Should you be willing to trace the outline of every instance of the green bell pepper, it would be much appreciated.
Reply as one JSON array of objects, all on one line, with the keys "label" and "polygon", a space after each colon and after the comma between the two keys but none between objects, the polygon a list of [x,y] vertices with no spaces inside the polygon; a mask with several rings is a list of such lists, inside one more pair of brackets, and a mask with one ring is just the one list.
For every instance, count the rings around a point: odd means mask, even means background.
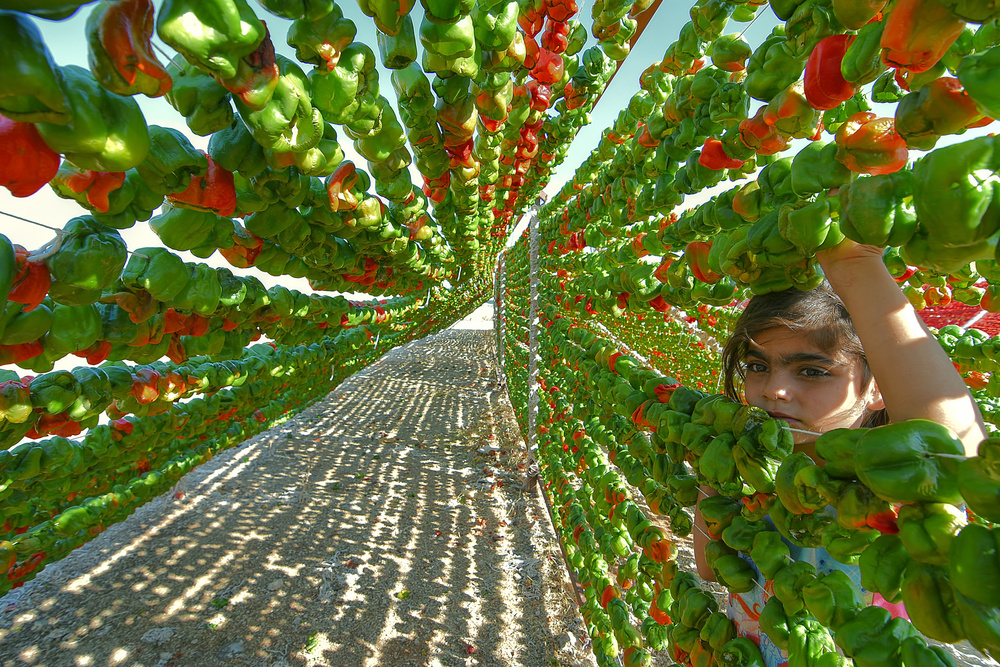
[{"label": "green bell pepper", "polygon": [[52,312],[49,306],[43,303],[28,311],[24,311],[24,305],[17,302],[7,301],[3,316],[5,326],[0,337],[0,345],[16,345],[30,343],[39,339],[47,333],[52,323]]},{"label": "green bell pepper", "polygon": [[841,74],[846,81],[859,87],[875,81],[887,68],[881,59],[881,39],[884,26],[884,21],[875,21],[866,24],[859,28],[856,36],[848,48],[841,63]]},{"label": "green bell pepper", "polygon": [[[343,125],[353,122],[358,115],[367,115],[367,110],[375,108],[377,87],[376,58],[370,47],[361,42],[355,41],[344,47],[335,66],[326,71],[319,67],[308,74],[312,97],[327,122]],[[406,68],[400,72],[410,71]]]},{"label": "green bell pepper", "polygon": [[[858,440],[855,458],[858,478],[880,497],[891,502],[914,502],[918,501],[956,503],[962,502],[958,486],[957,463],[951,456],[964,455],[964,446],[946,427],[928,420],[911,420],[870,429]],[[946,454],[948,458],[935,456],[939,453]]]},{"label": "green bell pepper", "polygon": [[208,166],[206,155],[195,149],[183,134],[174,129],[151,125],[149,129],[151,144],[150,151],[145,160],[136,166],[136,172],[151,190],[163,195],[186,190],[192,178],[204,176]]},{"label": "green bell pepper", "polygon": [[900,656],[904,667],[957,667],[953,657],[945,648],[938,646],[930,647],[922,637],[911,636],[904,639],[900,645]]},{"label": "green bell pepper", "polygon": [[200,136],[208,136],[225,129],[233,122],[234,115],[230,94],[219,82],[190,63],[179,53],[167,66],[167,71],[173,81],[173,85],[164,98],[182,115],[191,131]]},{"label": "green bell pepper", "polygon": [[722,555],[714,562],[713,570],[719,582],[733,593],[744,593],[753,590],[756,584],[756,573],[749,563],[737,555]]},{"label": "green bell pepper", "polygon": [[1000,46],[995,46],[982,52],[963,58],[957,74],[962,86],[982,113],[991,117],[996,117],[1000,112],[1000,98],[997,93],[997,66],[1000,62]]},{"label": "green bell pepper", "polygon": [[744,552],[750,552],[757,535],[763,532],[772,531],[770,526],[765,520],[749,521],[744,516],[736,516],[728,527],[723,530],[722,539],[730,548]]},{"label": "green bell pepper", "polygon": [[775,480],[777,494],[783,506],[790,512],[794,514],[808,513],[820,508],[826,504],[817,507],[805,505],[795,485],[795,479],[799,471],[815,466],[813,461],[807,454],[799,452],[785,458],[778,470]]},{"label": "green bell pepper", "polygon": [[35,409],[51,415],[60,414],[76,401],[82,390],[79,380],[69,371],[53,371],[34,378],[29,385],[31,396],[31,402]]},{"label": "green bell pepper", "polygon": [[859,590],[847,574],[840,570],[833,570],[832,572],[819,576],[802,587],[802,596],[807,610],[822,624],[828,627],[837,628],[853,618],[865,606]]},{"label": "green bell pepper", "polygon": [[791,563],[789,547],[782,540],[779,533],[772,531],[762,531],[755,535],[750,553],[751,558],[766,580],[773,580],[778,573]]},{"label": "green bell pepper", "polygon": [[700,631],[699,636],[702,641],[707,642],[713,649],[719,649],[731,640],[735,638],[735,628],[732,622],[725,613],[717,612],[710,615],[703,625]]},{"label": "green bell pepper", "polygon": [[773,581],[774,594],[781,602],[786,612],[794,615],[798,614],[805,608],[802,592],[804,586],[816,579],[816,572],[815,567],[805,561],[796,561],[778,571]]},{"label": "green bell pepper", "polygon": [[255,109],[237,97],[234,101],[242,119],[255,139],[264,149],[279,152],[301,152],[316,146],[322,138],[324,128],[323,117],[319,108],[313,106],[310,96],[310,86],[305,74],[297,64],[278,54],[276,61],[279,71],[279,78],[273,95],[268,103],[261,109]]},{"label": "green bell pepper", "polygon": [[911,171],[900,172],[864,177],[843,186],[839,191],[840,203],[840,229],[846,237],[862,244],[881,246],[901,246],[909,241],[916,229],[917,217],[913,206],[914,184]]},{"label": "green bell pepper", "polygon": [[232,236],[234,229],[232,220],[209,211],[202,211],[165,204],[160,215],[156,216],[149,221],[150,229],[158,236],[165,246],[178,251],[194,251],[198,253],[199,249],[208,249],[207,257],[217,248],[223,247],[227,248],[233,245]]},{"label": "green bell pepper", "polygon": [[986,240],[1000,230],[1000,217],[986,213],[993,199],[997,183],[996,179],[982,178],[978,174],[991,172],[1000,156],[994,154],[999,139],[991,136],[951,145],[935,150],[919,160],[913,170],[913,200],[917,217],[931,244],[945,249],[972,246]]},{"label": "green bell pepper", "polygon": [[846,564],[857,564],[862,553],[874,542],[878,535],[873,531],[864,531],[845,527],[838,523],[827,525],[823,533],[823,547],[834,560]]},{"label": "green bell pepper", "polygon": [[10,64],[0,84],[0,113],[12,120],[25,123],[43,122],[57,124],[68,124],[73,118],[73,113],[61,87],[59,70],[46,46],[38,29],[33,22],[19,11],[0,10],[0,61]]},{"label": "green bell pepper", "polygon": [[847,621],[836,629],[835,642],[847,656],[852,658],[858,667],[882,667],[886,665],[900,664],[898,654],[901,644],[916,634],[914,627],[903,618],[893,618],[887,609],[877,606],[868,606],[861,610],[854,618]]},{"label": "green bell pepper", "polygon": [[988,605],[994,605],[1000,592],[1000,532],[979,524],[969,524],[963,528],[951,542],[947,562],[952,583],[957,591],[978,602]]},{"label": "green bell pepper", "polygon": [[157,14],[156,28],[158,36],[193,63],[213,76],[222,79],[229,79],[236,76],[240,59],[253,53],[266,35],[266,27],[256,16],[245,0],[212,0],[208,2],[189,0],[165,0]]},{"label": "green bell pepper", "polygon": [[164,248],[147,247],[135,250],[130,257],[121,276],[122,284],[129,289],[141,289],[147,291],[157,301],[170,301],[185,287],[189,273],[182,259]]},{"label": "green bell pepper", "polygon": [[96,222],[89,215],[71,219],[64,228],[57,249],[44,259],[52,279],[77,287],[93,290],[100,290],[110,287],[118,278],[126,262],[127,256],[125,243],[118,232]]},{"label": "green bell pepper", "polygon": [[822,196],[812,202],[804,204],[785,204],[778,211],[778,229],[782,237],[793,245],[804,256],[814,255],[817,251],[833,247],[843,240],[843,235],[833,219],[839,208],[839,201],[836,197]]},{"label": "green bell pepper", "polygon": [[1000,523],[1000,440],[993,438],[986,438],[978,447],[977,455],[959,463],[959,486],[963,499],[970,510],[991,522]]},{"label": "green bell pepper", "polygon": [[780,534],[787,540],[797,546],[807,548],[815,548],[821,545],[823,532],[827,526],[834,522],[832,517],[824,511],[807,514],[793,514],[783,504],[779,499],[772,507],[770,516]]},{"label": "green bell pepper", "polygon": [[344,49],[354,41],[357,30],[354,22],[344,17],[340,8],[334,3],[331,11],[321,18],[314,20],[304,18],[294,20],[288,29],[287,36],[288,45],[294,48],[299,61],[328,69],[336,67]]},{"label": "green bell pepper", "polygon": [[52,309],[53,313],[52,325],[42,340],[46,353],[61,355],[86,349],[101,337],[102,325],[100,314],[94,305],[67,306],[57,303]]},{"label": "green bell pepper", "polygon": [[907,553],[900,538],[895,535],[881,535],[862,553],[858,564],[861,571],[861,584],[867,590],[880,593],[889,602],[899,602],[903,573],[912,559]]},{"label": "green bell pepper", "polygon": [[714,539],[720,539],[723,531],[731,525],[736,516],[740,515],[741,504],[732,498],[725,496],[711,496],[698,501],[698,509],[705,523],[709,535]]},{"label": "green bell pepper", "polygon": [[954,506],[938,503],[915,503],[900,507],[898,522],[900,538],[909,555],[919,562],[940,565],[947,565],[949,561],[949,549],[952,541],[966,523],[964,513]]},{"label": "green bell pepper", "polygon": [[752,54],[747,65],[747,76],[743,83],[749,97],[765,102],[769,102],[801,77],[804,67],[804,62],[798,58],[792,45],[785,35],[784,25],[779,25]]},{"label": "green bell pepper", "polygon": [[957,612],[955,594],[948,577],[948,571],[938,566],[925,564],[911,559],[904,571],[901,586],[901,598],[905,605],[910,621],[923,635],[948,643],[956,642],[965,638],[965,632],[962,626],[962,616]]},{"label": "green bell pepper", "polygon": [[808,144],[793,157],[791,165],[791,188],[798,196],[803,197],[823,192],[832,188],[842,188],[853,181],[856,174],[835,160],[836,144],[815,141]]},{"label": "green bell pepper", "polygon": [[71,119],[66,124],[36,123],[36,129],[49,147],[79,167],[96,171],[119,172],[128,170],[144,160],[150,150],[150,138],[142,111],[133,99],[122,97],[104,89],[85,68],[71,65],[58,69],[60,85],[70,110]]},{"label": "green bell pepper", "polygon": [[745,637],[739,637],[730,641],[715,653],[717,663],[723,667],[765,667],[765,663],[758,647],[753,641]]},{"label": "green bell pepper", "polygon": [[215,132],[209,141],[208,153],[212,160],[221,167],[229,171],[238,173],[248,180],[259,175],[268,167],[263,147],[256,142],[244,123],[239,118],[229,124],[226,128]]},{"label": "green bell pepper", "polygon": [[815,619],[806,617],[792,626],[789,635],[788,653],[789,653],[788,667],[807,667],[817,662],[824,654],[835,653],[836,647],[827,628]]},{"label": "green bell pepper", "polygon": [[1000,655],[1000,610],[992,604],[982,604],[966,596],[959,591],[953,589],[955,602],[960,615],[964,634],[971,644],[981,652],[995,659]]},{"label": "green bell pepper", "polygon": [[790,634],[795,621],[789,618],[780,600],[773,596],[768,598],[760,613],[758,620],[760,629],[779,649],[788,650]]},{"label": "green bell pepper", "polygon": [[179,312],[192,312],[199,315],[208,316],[215,312],[222,296],[222,288],[216,269],[200,263],[198,264],[186,264],[188,272],[188,280],[182,289],[168,303]]}]

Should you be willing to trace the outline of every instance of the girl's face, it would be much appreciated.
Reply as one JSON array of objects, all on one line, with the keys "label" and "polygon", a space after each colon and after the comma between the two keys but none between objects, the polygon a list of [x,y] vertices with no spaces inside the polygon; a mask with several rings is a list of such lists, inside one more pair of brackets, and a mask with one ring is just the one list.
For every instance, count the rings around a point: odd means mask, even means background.
[{"label": "girl's face", "polygon": [[[881,398],[873,382],[863,388],[864,370],[861,360],[841,352],[833,353],[819,349],[805,334],[780,327],[765,331],[752,341],[746,357],[745,398],[748,404],[765,410],[773,417],[784,420],[794,429],[821,433],[838,428],[860,427],[866,409],[881,409]],[[795,444],[814,442],[816,436],[793,431]]]}]

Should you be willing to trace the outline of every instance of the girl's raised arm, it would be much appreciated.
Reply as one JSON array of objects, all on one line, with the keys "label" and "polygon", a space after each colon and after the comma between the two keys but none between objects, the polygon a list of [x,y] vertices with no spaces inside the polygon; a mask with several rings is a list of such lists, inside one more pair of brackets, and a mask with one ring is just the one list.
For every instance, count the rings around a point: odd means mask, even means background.
[{"label": "girl's raised arm", "polygon": [[852,319],[891,420],[897,422],[917,418],[932,420],[948,427],[963,441],[968,456],[975,455],[978,444],[987,434],[978,406],[950,360],[889,273],[882,260],[882,249],[846,240],[834,248],[816,254],[830,284],[843,301]]}]

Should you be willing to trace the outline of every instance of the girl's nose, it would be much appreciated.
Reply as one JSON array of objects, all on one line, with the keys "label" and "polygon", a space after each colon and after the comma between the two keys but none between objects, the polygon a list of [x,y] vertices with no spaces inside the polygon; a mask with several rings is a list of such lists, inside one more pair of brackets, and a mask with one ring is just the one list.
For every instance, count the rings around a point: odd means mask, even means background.
[{"label": "girl's nose", "polygon": [[789,393],[787,385],[778,375],[772,375],[765,384],[762,393],[764,398],[768,400],[779,401],[785,401],[789,400]]}]

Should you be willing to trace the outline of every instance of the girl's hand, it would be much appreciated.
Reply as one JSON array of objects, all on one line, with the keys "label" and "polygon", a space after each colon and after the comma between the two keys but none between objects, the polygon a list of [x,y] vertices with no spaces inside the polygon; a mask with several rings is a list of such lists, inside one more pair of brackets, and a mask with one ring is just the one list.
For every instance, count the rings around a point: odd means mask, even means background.
[{"label": "girl's hand", "polygon": [[815,256],[826,273],[836,269],[838,265],[851,264],[858,260],[869,260],[874,257],[881,261],[885,250],[879,246],[859,244],[852,240],[845,238],[842,242],[832,248],[818,251]]}]

